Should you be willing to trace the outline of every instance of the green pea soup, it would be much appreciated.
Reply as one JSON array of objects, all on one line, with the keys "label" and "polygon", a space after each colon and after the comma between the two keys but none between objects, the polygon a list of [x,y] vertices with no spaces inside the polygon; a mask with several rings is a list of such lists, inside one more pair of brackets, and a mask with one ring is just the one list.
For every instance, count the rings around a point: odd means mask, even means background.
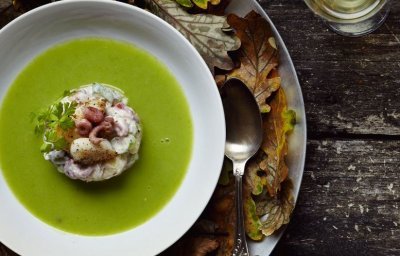
[{"label": "green pea soup", "polygon": [[[70,41],[54,46],[38,56],[23,69],[6,93],[0,111],[0,161],[1,169],[8,185],[21,203],[35,216],[49,225],[68,232],[86,235],[108,235],[131,229],[147,221],[164,207],[173,196],[182,182],[191,158],[193,138],[193,128],[188,104],[178,83],[166,67],[150,54],[128,43],[100,38],[85,38]],[[62,95],[65,90],[76,88],[94,82],[110,84],[123,90],[128,98],[129,104],[140,116],[143,128],[143,137],[138,160],[134,166],[119,176],[104,182],[89,183],[73,180],[58,172],[52,164],[44,159],[39,149],[42,142],[41,138],[34,135],[34,123],[30,121],[31,112],[37,112],[51,104]]]}]

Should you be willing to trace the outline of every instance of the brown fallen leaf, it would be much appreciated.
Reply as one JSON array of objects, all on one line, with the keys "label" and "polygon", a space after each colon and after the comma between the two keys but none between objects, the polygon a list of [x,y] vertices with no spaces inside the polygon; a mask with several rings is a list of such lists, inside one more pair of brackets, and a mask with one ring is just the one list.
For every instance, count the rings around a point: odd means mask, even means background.
[{"label": "brown fallen leaf", "polygon": [[263,179],[259,176],[258,172],[262,171],[261,170],[258,163],[258,158],[257,156],[261,154],[259,152],[257,155],[250,160],[247,164],[245,174],[245,183],[246,189],[248,188],[249,192],[250,190],[253,195],[259,195],[263,192],[264,188]]},{"label": "brown fallen leaf", "polygon": [[191,8],[195,6],[196,6],[202,9],[206,10],[209,2],[212,2],[212,4],[217,4],[220,2],[217,0],[211,0],[213,1],[207,0],[175,0],[177,3],[184,7]]},{"label": "brown fallen leaf", "polygon": [[[211,199],[204,212],[189,231],[177,242],[166,251],[159,256],[193,256],[193,253],[202,252],[207,251],[208,253],[213,252],[209,255],[218,256],[231,256],[233,248],[234,228],[235,219],[234,202],[234,184],[232,176],[232,165],[226,162],[224,167],[227,172],[226,183],[218,185]],[[203,247],[203,249],[198,248]]]},{"label": "brown fallen leaf", "polygon": [[[263,188],[261,180],[256,173],[253,174],[249,174],[245,176],[245,179],[243,191],[243,200],[244,204],[243,209],[245,221],[245,227],[247,236],[253,240],[260,241],[263,237],[262,233],[260,229],[261,225],[260,217],[256,213],[256,209],[257,207],[255,202],[253,199],[252,195],[255,191],[258,194],[262,192]],[[246,171],[247,172],[251,171],[255,171],[258,169],[254,166],[249,166]]]},{"label": "brown fallen leaf", "polygon": [[191,8],[196,7],[203,10],[207,10],[212,6],[216,6],[220,4],[222,3],[220,2],[229,2],[229,0],[228,1],[226,0],[175,0],[176,2],[182,6],[187,8]]},{"label": "brown fallen leaf", "polygon": [[236,34],[241,40],[241,46],[237,53],[239,59],[241,63],[240,67],[233,70],[227,74],[226,78],[230,78],[234,77],[243,81],[250,89],[253,92],[262,113],[269,112],[270,108],[265,101],[280,87],[280,80],[277,72],[269,74],[276,69],[278,65],[278,49],[270,26],[266,20],[254,11],[252,11],[243,18],[238,17],[234,14],[229,14],[227,18],[228,24],[235,30]]},{"label": "brown fallen leaf", "polygon": [[218,227],[217,232],[220,234],[216,238],[219,243],[219,247],[216,253],[216,256],[231,256],[234,246],[235,224],[236,214],[235,209],[234,192],[235,194],[234,179],[232,173],[232,171],[230,171],[227,185],[218,185],[205,211],[205,217],[215,223]]},{"label": "brown fallen leaf", "polygon": [[203,9],[199,8],[196,6],[189,11],[192,13],[204,13],[222,16],[225,14],[225,10],[229,4],[230,2],[230,0],[211,0],[210,3],[212,4],[208,4],[207,9]]},{"label": "brown fallen leaf", "polygon": [[226,25],[226,17],[208,14],[190,14],[174,1],[170,0],[145,0],[147,8],[153,13],[160,17],[172,25],[188,39],[201,55],[212,72],[214,72],[214,66],[224,70],[231,70],[234,66],[232,60],[228,55],[228,51],[232,51],[237,50],[240,46],[240,39],[231,33],[226,33],[227,30]]},{"label": "brown fallen leaf", "polygon": [[287,141],[286,137],[289,132],[293,130],[295,122],[295,112],[287,109],[286,97],[283,88],[280,88],[274,95],[270,103],[271,107],[271,111],[263,116],[264,137],[262,145],[256,156],[251,159],[247,165],[245,176],[244,200],[245,198],[244,208],[246,232],[251,239],[256,240],[260,240],[273,229],[277,229],[282,225],[287,223],[280,213],[288,211],[285,209],[280,209],[280,204],[274,208],[277,212],[276,218],[269,217],[267,223],[261,221],[261,217],[257,210],[260,205],[279,198],[280,194],[281,183],[287,179],[288,172],[288,168],[285,162],[285,157],[287,153]]},{"label": "brown fallen leaf", "polygon": [[276,93],[270,103],[271,108],[271,112],[265,115],[263,122],[264,132],[264,137],[261,149],[265,154],[259,164],[260,169],[265,173],[266,179],[266,186],[270,195],[274,197],[280,188],[280,183],[286,179],[288,174],[288,168],[285,162],[285,158],[288,152],[287,135],[289,133],[293,130],[296,120],[295,112],[287,109],[286,95],[282,87]]},{"label": "brown fallen leaf", "polygon": [[180,239],[172,246],[158,256],[205,256],[214,251],[219,247],[219,243],[216,239],[209,236],[193,235],[189,233]]},{"label": "brown fallen leaf", "polygon": [[293,184],[290,179],[286,179],[282,184],[282,188],[276,197],[270,197],[267,193],[256,201],[256,214],[262,219],[260,229],[265,236],[269,236],[285,224],[289,223],[291,214],[292,214],[294,207],[293,188]]},{"label": "brown fallen leaf", "polygon": [[284,225],[289,223],[291,214],[294,208],[293,187],[292,181],[290,179],[286,179],[281,185],[281,189],[275,197],[271,197],[267,191],[264,191],[261,195],[253,196],[249,190],[249,186],[245,186],[244,201],[245,199],[244,207],[246,232],[250,239],[258,241],[262,240],[265,236],[269,236]]},{"label": "brown fallen leaf", "polygon": [[[194,5],[192,1],[190,0],[175,0],[178,4],[184,7],[188,8],[192,8]],[[207,1],[204,2],[207,4]]]},{"label": "brown fallen leaf", "polygon": [[216,240],[202,237],[198,237],[194,242],[192,249],[192,254],[187,254],[187,256],[205,256],[209,253],[214,251],[219,247],[219,243]]}]

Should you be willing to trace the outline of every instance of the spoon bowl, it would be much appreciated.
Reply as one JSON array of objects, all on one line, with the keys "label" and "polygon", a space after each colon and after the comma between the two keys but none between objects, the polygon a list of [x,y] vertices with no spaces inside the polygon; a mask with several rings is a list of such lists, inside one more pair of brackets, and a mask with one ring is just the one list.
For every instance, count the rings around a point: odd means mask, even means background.
[{"label": "spoon bowl", "polygon": [[221,90],[221,95],[225,113],[226,129],[226,134],[225,155],[233,161],[245,161],[255,154],[258,150],[261,144],[263,134],[262,133],[262,121],[258,105],[256,102],[252,93],[242,81],[238,79],[232,78],[225,83]]},{"label": "spoon bowl", "polygon": [[261,145],[263,137],[262,120],[258,105],[253,94],[243,82],[238,79],[233,79],[227,80],[221,89],[221,95],[225,114],[226,130],[225,154],[233,163],[233,173],[235,177],[235,198],[237,218],[236,219],[236,229],[235,242],[233,256],[249,256],[244,225],[244,221],[242,195],[242,177],[244,173],[246,163],[259,149]]}]

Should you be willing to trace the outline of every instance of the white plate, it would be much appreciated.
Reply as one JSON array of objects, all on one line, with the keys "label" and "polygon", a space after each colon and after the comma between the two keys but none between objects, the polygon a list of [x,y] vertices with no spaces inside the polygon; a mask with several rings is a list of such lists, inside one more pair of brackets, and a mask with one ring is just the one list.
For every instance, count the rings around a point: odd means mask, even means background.
[{"label": "white plate", "polygon": [[0,241],[17,253],[26,256],[32,255],[69,256],[85,256],[136,255],[140,256],[154,255],[162,251],[182,236],[200,215],[212,194],[217,182],[223,159],[225,136],[225,128],[222,104],[213,78],[201,57],[184,37],[162,20],[146,11],[124,4],[112,1],[79,0],[58,2],[38,8],[16,19],[0,31],[0,95],[2,99],[8,87],[27,63],[40,53],[57,43],[75,38],[91,36],[104,37],[130,42],[146,50],[155,56],[168,67],[180,83],[188,101],[194,125],[194,148],[189,168],[182,184],[172,199],[157,215],[138,227],[126,232],[108,236],[92,237],[70,234],[54,228],[42,222],[25,209],[14,196],[6,183],[2,174],[0,174]]},{"label": "white plate", "polygon": [[[294,131],[289,138],[289,150],[287,160],[286,158],[289,169],[289,177],[292,179],[294,187],[293,191],[295,200],[297,201],[303,174],[306,152],[306,120],[304,104],[301,88],[298,80],[297,75],[290,56],[284,43],[279,33],[268,16],[259,4],[254,0],[232,0],[231,4],[228,6],[227,13],[234,13],[240,16],[244,16],[253,9],[260,14],[270,23],[279,48],[280,58],[279,72],[282,79],[282,86],[285,90],[287,97],[289,108],[295,110],[297,118],[297,123]],[[250,253],[253,256],[266,256],[270,254],[280,239],[284,232],[284,228],[260,242],[249,241]]]}]

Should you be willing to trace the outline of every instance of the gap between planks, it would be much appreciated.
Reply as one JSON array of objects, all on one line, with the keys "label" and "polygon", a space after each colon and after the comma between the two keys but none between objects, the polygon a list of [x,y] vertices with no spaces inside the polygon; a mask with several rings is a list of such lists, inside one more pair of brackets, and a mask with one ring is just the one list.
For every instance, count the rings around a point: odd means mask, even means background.
[{"label": "gap between planks", "polygon": [[308,133],[307,135],[307,139],[310,140],[322,140],[326,139],[339,140],[364,140],[385,141],[399,141],[400,143],[400,135],[380,134],[355,134],[343,132],[338,132],[332,131],[334,132],[316,132]]}]

